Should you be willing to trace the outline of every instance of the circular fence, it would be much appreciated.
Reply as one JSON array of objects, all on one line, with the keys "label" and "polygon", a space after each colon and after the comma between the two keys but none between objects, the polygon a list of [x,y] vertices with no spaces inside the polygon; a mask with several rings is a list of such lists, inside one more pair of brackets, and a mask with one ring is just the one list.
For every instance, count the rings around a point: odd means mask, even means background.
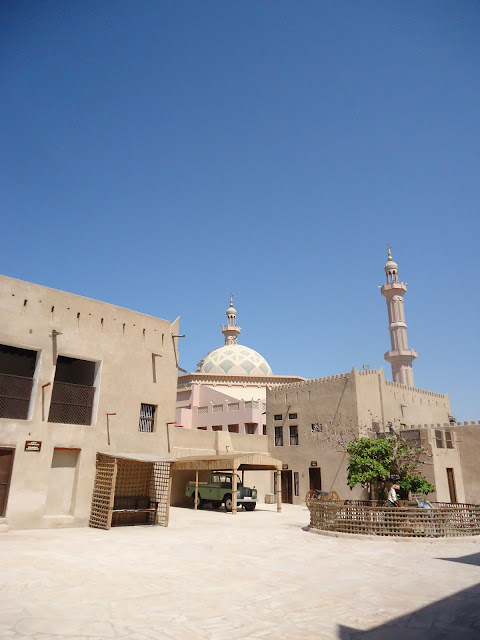
[{"label": "circular fence", "polygon": [[355,534],[402,537],[428,537],[435,538],[480,535],[480,505],[440,503],[431,502],[432,508],[427,509],[410,506],[390,508],[385,506],[385,502],[373,501],[336,501],[312,500],[308,506],[310,513],[310,527],[317,530]]}]

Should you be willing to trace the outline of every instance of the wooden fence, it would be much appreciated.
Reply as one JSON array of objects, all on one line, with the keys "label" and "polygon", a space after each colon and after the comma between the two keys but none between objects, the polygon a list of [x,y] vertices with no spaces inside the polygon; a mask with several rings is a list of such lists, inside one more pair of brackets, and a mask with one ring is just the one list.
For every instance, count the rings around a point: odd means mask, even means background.
[{"label": "wooden fence", "polygon": [[311,527],[319,530],[368,535],[407,537],[450,537],[480,535],[480,505],[437,503],[430,503],[433,509],[426,509],[415,507],[399,507],[373,506],[367,501],[331,501],[313,500],[309,506]]}]

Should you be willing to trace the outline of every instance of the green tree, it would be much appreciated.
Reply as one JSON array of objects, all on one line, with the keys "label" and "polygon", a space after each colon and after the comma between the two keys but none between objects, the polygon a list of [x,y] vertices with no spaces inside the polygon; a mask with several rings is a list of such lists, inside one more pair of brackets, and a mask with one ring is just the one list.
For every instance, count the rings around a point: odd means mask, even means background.
[{"label": "green tree", "polygon": [[357,437],[348,444],[347,449],[349,456],[347,484],[351,488],[358,484],[368,489],[371,497],[373,493],[380,494],[384,492],[386,483],[390,478],[395,477],[399,478],[398,483],[403,490],[413,492],[430,493],[436,489],[422,477],[419,471],[419,466],[429,454],[419,445],[397,436],[389,438],[377,438]]}]

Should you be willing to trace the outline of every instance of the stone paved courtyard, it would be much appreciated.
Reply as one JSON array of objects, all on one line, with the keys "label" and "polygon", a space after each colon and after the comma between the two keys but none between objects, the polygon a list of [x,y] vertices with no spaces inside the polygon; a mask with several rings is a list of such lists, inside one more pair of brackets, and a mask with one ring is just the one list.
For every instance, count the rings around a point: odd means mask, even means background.
[{"label": "stone paved courtyard", "polygon": [[237,516],[207,509],[196,512],[189,509],[171,508],[170,527],[128,527],[102,531],[87,528],[77,529],[16,531],[0,534],[0,637],[21,640],[70,640],[122,638],[136,640],[224,640],[261,639],[267,640],[343,639],[381,640],[480,639],[480,546],[476,540],[404,541],[333,538],[307,533],[301,528],[308,524],[307,508],[284,504],[284,512],[277,514],[273,505],[262,505],[253,513],[240,512]]}]

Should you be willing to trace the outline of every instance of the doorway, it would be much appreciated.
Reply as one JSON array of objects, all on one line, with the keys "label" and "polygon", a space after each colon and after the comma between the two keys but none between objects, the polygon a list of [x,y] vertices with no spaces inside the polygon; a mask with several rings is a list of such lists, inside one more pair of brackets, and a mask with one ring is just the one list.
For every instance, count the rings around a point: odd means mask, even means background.
[{"label": "doorway", "polygon": [[449,488],[450,500],[451,503],[457,503],[457,499],[456,488],[455,483],[454,472],[453,468],[448,468],[446,469],[447,473],[448,487]]},{"label": "doorway", "polygon": [[284,503],[288,503],[293,504],[293,490],[292,475],[292,471],[288,470],[281,470],[281,479],[282,501]]},{"label": "doorway", "polygon": [[1,448],[0,451],[0,517],[4,517],[5,515],[7,505],[10,482],[14,455],[14,449]]},{"label": "doorway", "polygon": [[309,470],[309,488],[311,491],[316,490],[321,490],[321,472],[320,468],[316,467],[310,467]]}]

